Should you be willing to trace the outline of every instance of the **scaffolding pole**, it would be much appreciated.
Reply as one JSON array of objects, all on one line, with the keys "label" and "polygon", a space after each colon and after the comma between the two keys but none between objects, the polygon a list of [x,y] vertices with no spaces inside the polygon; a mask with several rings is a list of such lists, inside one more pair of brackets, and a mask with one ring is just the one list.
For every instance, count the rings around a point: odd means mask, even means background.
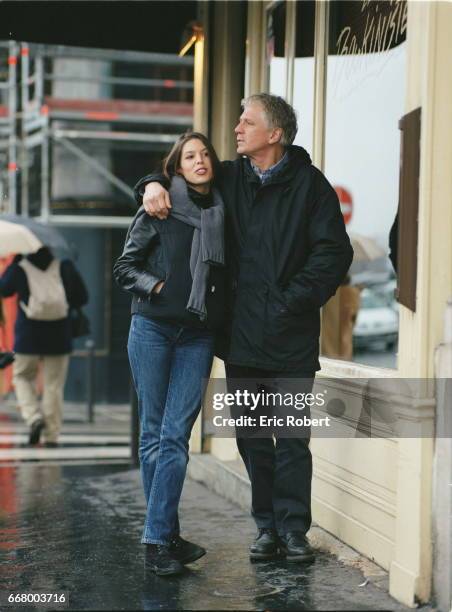
[{"label": "scaffolding pole", "polygon": [[[95,159],[86,153],[77,146],[69,141],[68,139],[61,136],[58,137],[54,136],[55,141],[59,143],[72,153],[77,157],[92,167],[97,172],[105,178],[133,200],[134,202],[134,192],[129,186],[117,177]],[[132,208],[136,208],[135,203]],[[47,218],[48,216],[48,210],[47,212]]]},{"label": "scaffolding pole", "polygon": [[[158,78],[118,77],[114,76],[70,75],[61,70],[54,71],[48,60],[67,59],[92,61],[127,62],[163,66],[193,67],[193,58],[167,54],[135,52],[22,43],[21,48],[21,161],[21,210],[23,215],[36,214],[45,222],[63,224],[65,217],[72,220],[72,216],[52,214],[51,204],[52,144],[60,145],[88,166],[127,196],[127,202],[135,212],[136,206],[132,189],[89,152],[73,141],[111,142],[126,143],[141,149],[148,144],[154,148],[173,144],[181,131],[193,126],[192,102],[132,99],[96,98],[91,99],[47,96],[45,83],[65,82],[104,85],[118,85],[132,87],[160,87],[164,90],[193,90],[193,81],[189,81],[181,74],[182,79],[175,79],[173,72],[168,79],[157,73]],[[30,170],[37,146],[41,152],[40,167],[39,211],[30,211]],[[130,218],[108,216],[105,223],[90,216],[80,216],[81,224],[109,227],[123,227]],[[112,129],[113,124],[133,125],[132,129]],[[172,133],[160,133],[163,126],[169,126],[176,132]],[[96,124],[109,125],[110,129],[95,129]],[[147,131],[150,125],[158,127],[154,133]],[[66,125],[54,125],[59,121],[64,121]]]},{"label": "scaffolding pole", "polygon": [[8,188],[9,212],[15,214],[17,210],[17,205],[16,201],[17,197],[17,155],[16,150],[17,146],[16,131],[17,95],[16,87],[17,73],[18,47],[16,43],[11,41],[9,44],[9,55],[8,59],[9,71],[9,89],[8,102],[10,118],[9,150],[8,173]]}]

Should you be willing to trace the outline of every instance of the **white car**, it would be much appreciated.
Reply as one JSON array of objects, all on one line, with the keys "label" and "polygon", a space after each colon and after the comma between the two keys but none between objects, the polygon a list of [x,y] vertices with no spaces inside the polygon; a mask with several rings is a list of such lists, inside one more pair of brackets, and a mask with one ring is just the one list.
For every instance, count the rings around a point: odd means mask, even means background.
[{"label": "white car", "polygon": [[353,332],[353,344],[355,348],[366,348],[375,345],[383,345],[387,348],[393,348],[397,342],[399,322],[397,309],[389,306],[387,300],[382,296],[369,289],[364,289],[361,293],[361,302],[355,325]]}]

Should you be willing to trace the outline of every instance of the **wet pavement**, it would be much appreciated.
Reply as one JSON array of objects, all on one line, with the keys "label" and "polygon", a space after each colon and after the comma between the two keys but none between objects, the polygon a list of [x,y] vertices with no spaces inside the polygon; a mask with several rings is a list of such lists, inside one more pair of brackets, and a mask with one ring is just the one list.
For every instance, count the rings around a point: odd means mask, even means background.
[{"label": "wet pavement", "polygon": [[143,574],[143,545],[139,543],[144,512],[144,501],[138,470],[127,464],[56,465],[43,462],[5,465],[0,468],[0,609],[61,609],[65,608],[7,605],[7,596],[12,593],[68,593],[68,610],[408,610],[371,583],[361,587],[365,580],[360,570],[342,565],[334,556],[319,552],[315,563],[308,566],[288,564],[283,559],[266,563],[250,563],[247,554],[248,545],[254,536],[254,527],[250,518],[239,508],[194,481],[187,480],[181,505],[182,535],[206,547],[209,554],[187,568],[183,575],[169,578],[160,578]]},{"label": "wet pavement", "polygon": [[14,398],[7,400],[0,398],[0,466],[14,462],[42,461],[62,463],[96,461],[98,460],[125,463],[131,455],[131,427],[130,406],[101,404],[95,406],[94,422],[88,422],[86,405],[65,402],[63,414],[64,418],[58,448],[44,448],[42,444],[32,448],[27,447],[29,436],[29,428],[22,420]]}]

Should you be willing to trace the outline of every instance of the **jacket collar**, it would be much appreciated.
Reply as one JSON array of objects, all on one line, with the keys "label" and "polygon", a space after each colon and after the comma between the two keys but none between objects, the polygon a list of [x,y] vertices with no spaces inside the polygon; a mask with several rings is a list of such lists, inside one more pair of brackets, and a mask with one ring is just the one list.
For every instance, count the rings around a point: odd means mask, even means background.
[{"label": "jacket collar", "polygon": [[[264,186],[286,182],[292,179],[298,172],[301,166],[311,165],[311,159],[307,151],[302,147],[295,145],[291,145],[287,148],[286,155],[288,156],[287,163],[283,164],[279,171],[274,172],[261,186]],[[249,159],[244,157],[241,161],[247,181],[261,185],[261,181],[253,169]]]},{"label": "jacket collar", "polygon": [[288,162],[288,158],[289,159],[287,150],[285,150],[283,155],[280,160],[269,168],[262,172],[258,167],[254,165],[250,159],[250,164],[254,172],[260,180],[263,185],[266,182],[274,175],[280,172]]}]

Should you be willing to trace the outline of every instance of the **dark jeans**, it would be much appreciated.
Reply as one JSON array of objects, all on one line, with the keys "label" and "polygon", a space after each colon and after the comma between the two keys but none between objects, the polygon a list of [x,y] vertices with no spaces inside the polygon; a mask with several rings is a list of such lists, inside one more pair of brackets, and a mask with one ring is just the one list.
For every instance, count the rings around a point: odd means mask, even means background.
[{"label": "dark jeans", "polygon": [[[258,528],[274,528],[282,535],[290,531],[308,532],[311,524],[311,498],[312,458],[309,446],[309,437],[290,437],[284,438],[277,435],[273,437],[237,437],[237,445],[251,481],[252,505],[251,513]],[[227,379],[233,381],[232,385],[236,390],[240,385],[236,379],[270,379],[297,378],[302,379],[303,392],[311,392],[315,373],[297,372],[279,372],[226,364]],[[243,390],[248,386],[244,380]]]},{"label": "dark jeans", "polygon": [[139,458],[147,509],[142,539],[142,543],[166,544],[179,532],[178,507],[186,473],[190,433],[201,407],[202,391],[202,380],[209,376],[213,358],[213,335],[208,331],[186,328],[158,321],[139,315],[133,315],[128,342],[128,353],[138,400],[140,427]]}]

